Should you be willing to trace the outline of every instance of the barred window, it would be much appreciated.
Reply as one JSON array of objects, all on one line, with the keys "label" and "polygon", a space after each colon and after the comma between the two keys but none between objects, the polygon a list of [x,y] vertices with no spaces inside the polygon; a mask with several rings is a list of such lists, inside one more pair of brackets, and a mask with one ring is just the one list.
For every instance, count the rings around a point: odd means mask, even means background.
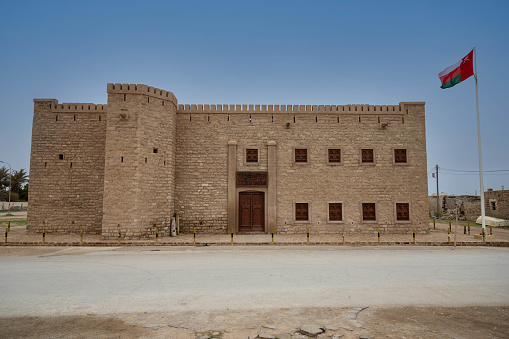
[{"label": "barred window", "polygon": [[332,221],[341,221],[343,220],[342,215],[342,203],[329,203],[329,220]]},{"label": "barred window", "polygon": [[409,219],[409,203],[397,203],[396,206],[396,212],[397,220],[400,221],[408,221]]},{"label": "barred window", "polygon": [[395,163],[407,163],[407,154],[406,149],[395,149],[394,151],[394,155]]},{"label": "barred window", "polygon": [[258,149],[246,149],[246,162],[258,162]]},{"label": "barred window", "polygon": [[374,221],[376,220],[376,216],[375,203],[364,203],[362,204],[363,220],[366,221]]},{"label": "barred window", "polygon": [[362,156],[362,163],[373,163],[374,161],[374,150],[372,149],[363,149],[361,150]]},{"label": "barred window", "polygon": [[309,214],[308,203],[296,203],[295,206],[295,220],[298,221],[308,221],[309,219]]},{"label": "barred window", "polygon": [[295,162],[298,163],[306,163],[307,161],[307,149],[295,149]]},{"label": "barred window", "polygon": [[328,149],[328,161],[331,163],[340,163],[341,161],[341,149]]}]

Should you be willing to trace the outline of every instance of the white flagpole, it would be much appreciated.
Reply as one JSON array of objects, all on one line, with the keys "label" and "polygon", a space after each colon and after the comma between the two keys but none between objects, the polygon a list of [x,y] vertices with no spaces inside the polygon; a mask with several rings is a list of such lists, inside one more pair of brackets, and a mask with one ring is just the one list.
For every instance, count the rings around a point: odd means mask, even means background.
[{"label": "white flagpole", "polygon": [[483,181],[482,158],[481,144],[480,123],[479,112],[478,89],[477,67],[476,62],[476,49],[474,46],[474,63],[475,67],[474,74],[476,89],[476,95],[477,117],[477,124],[478,142],[479,164],[480,185],[481,207],[482,230],[483,234],[486,234],[485,229],[486,225],[485,224],[485,213],[484,190]]}]

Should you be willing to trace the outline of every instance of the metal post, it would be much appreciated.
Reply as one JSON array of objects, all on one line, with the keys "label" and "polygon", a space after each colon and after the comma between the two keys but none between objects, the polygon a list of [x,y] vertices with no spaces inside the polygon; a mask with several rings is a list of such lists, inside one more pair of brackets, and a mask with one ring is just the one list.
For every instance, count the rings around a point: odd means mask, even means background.
[{"label": "metal post", "polygon": [[120,226],[118,229],[118,243],[120,243],[121,235]]},{"label": "metal post", "polygon": [[438,163],[436,166],[436,176],[437,192],[437,215],[440,212],[439,207],[439,193],[438,176]]},{"label": "metal post", "polygon": [[486,228],[485,220],[485,216],[484,193],[483,179],[482,158],[481,144],[480,123],[479,111],[478,88],[477,66],[476,59],[476,49],[474,46],[474,60],[475,70],[474,74],[476,91],[476,97],[477,119],[478,145],[479,166],[480,184],[481,206],[482,229],[484,233]]},{"label": "metal post", "polygon": [[5,234],[5,243],[7,243],[8,237],[8,232],[6,227]]},{"label": "metal post", "polygon": [[342,236],[343,244],[345,244],[345,232],[343,227],[342,232]]},{"label": "metal post", "polygon": [[492,226],[490,226],[490,235],[494,234],[492,232]]},{"label": "metal post", "polygon": [[82,244],[83,240],[83,228],[81,228],[80,233],[80,241]]},{"label": "metal post", "polygon": [[274,230],[272,227],[272,233],[271,231],[272,237],[272,243],[274,243]]},{"label": "metal post", "polygon": [[196,230],[197,229],[193,228],[193,243],[196,244]]},{"label": "metal post", "polygon": [[415,228],[413,228],[413,241],[414,245],[416,241],[415,232]]},{"label": "metal post", "polygon": [[156,226],[156,239],[155,240],[157,244],[158,241],[158,234],[159,236],[158,232],[158,228]]},{"label": "metal post", "polygon": [[468,222],[468,235],[470,235],[470,226]]},{"label": "metal post", "polygon": [[43,227],[43,243],[45,243],[45,230]]},{"label": "metal post", "polygon": [[448,243],[450,243],[450,229],[448,229]]},{"label": "metal post", "polygon": [[309,228],[307,228],[307,243],[309,243]]},{"label": "metal post", "polygon": [[456,247],[457,234],[458,218],[459,206],[457,202],[456,207],[456,219],[455,226],[454,243],[454,247]]},{"label": "metal post", "polygon": [[378,227],[378,243],[380,243],[380,231]]},{"label": "metal post", "polygon": [[10,232],[11,223],[9,220],[8,225],[8,231]]},{"label": "metal post", "polygon": [[231,232],[231,242],[233,245],[233,241],[234,231],[232,227]]},{"label": "metal post", "polygon": [[433,220],[433,229],[436,230],[435,221],[435,217]]}]

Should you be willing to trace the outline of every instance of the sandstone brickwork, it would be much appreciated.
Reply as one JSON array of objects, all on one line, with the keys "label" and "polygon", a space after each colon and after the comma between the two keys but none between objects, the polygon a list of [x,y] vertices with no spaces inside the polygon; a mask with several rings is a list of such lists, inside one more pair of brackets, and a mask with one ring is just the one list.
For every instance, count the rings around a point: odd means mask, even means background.
[{"label": "sandstone brickwork", "polygon": [[[428,209],[424,102],[408,102],[393,106],[351,105],[342,106],[230,105],[179,105],[172,93],[142,85],[108,84],[108,106],[104,105],[101,128],[90,135],[86,134],[87,129],[53,128],[52,133],[45,133],[49,126],[58,126],[54,118],[55,99],[35,100],[30,182],[31,206],[40,206],[29,211],[29,230],[38,231],[52,219],[46,209],[50,194],[61,199],[58,229],[71,231],[71,221],[90,220],[91,228],[109,238],[117,237],[120,226],[123,238],[153,237],[156,227],[165,232],[172,217],[179,214],[181,232],[224,233],[239,230],[239,195],[245,192],[262,192],[264,197],[264,231],[279,233],[335,233],[367,233],[379,230],[389,233],[426,232],[428,228]],[[89,183],[98,168],[102,168],[100,178],[90,187],[62,185],[58,194],[49,193],[59,184],[59,175],[42,171],[40,167],[44,157],[49,157],[64,145],[99,158],[86,159],[94,163],[94,171],[83,172],[80,180]],[[99,192],[95,214],[63,198],[87,189]],[[235,178],[237,172],[261,172],[268,176],[268,183],[262,186],[237,185]],[[308,203],[308,221],[296,220],[296,203]],[[375,203],[375,220],[363,221],[363,203]],[[329,220],[329,203],[342,204],[341,220]],[[397,204],[407,205],[408,220],[397,220]],[[329,162],[328,149],[340,150],[341,162]],[[373,150],[373,163],[362,163],[362,149]],[[257,149],[258,162],[246,161],[246,149]],[[307,152],[307,162],[295,162],[295,149]],[[69,120],[73,113],[67,111],[61,118]],[[404,163],[398,157],[402,149],[406,159]],[[74,216],[79,207],[82,211],[79,218]]]}]

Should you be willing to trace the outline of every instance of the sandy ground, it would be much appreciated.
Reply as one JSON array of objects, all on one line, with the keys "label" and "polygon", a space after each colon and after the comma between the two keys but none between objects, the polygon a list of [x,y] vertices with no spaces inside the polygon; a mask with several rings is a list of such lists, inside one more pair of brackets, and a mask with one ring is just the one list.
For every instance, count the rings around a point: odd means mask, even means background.
[{"label": "sandy ground", "polygon": [[[91,315],[81,316],[0,318],[0,338],[7,338],[199,338],[207,335],[211,338],[233,339],[254,338],[261,333],[272,335],[277,338],[305,338],[298,331],[303,314],[310,314],[309,318],[316,323],[322,319],[316,319],[316,314],[324,314],[328,317],[336,315],[339,321],[327,328],[320,338],[342,338],[346,339],[365,338],[507,338],[509,334],[509,307],[474,306],[470,307],[433,307],[416,306],[412,307],[372,307],[362,310],[355,320],[344,318],[345,309],[329,309],[325,312],[317,308],[300,310],[277,309],[257,312],[263,316],[263,321],[268,322],[276,315],[286,312],[295,314],[292,326],[279,325],[264,327],[259,323],[254,326],[238,324],[228,324],[230,328],[214,328],[197,330],[191,328],[175,327],[167,325],[136,324],[130,321],[134,315],[102,316]],[[241,318],[245,315],[235,312],[229,312],[224,315],[228,318]],[[188,317],[201,317],[200,313],[189,313]],[[145,314],[145,319],[155,315]],[[291,319],[287,322],[292,323]]]}]

